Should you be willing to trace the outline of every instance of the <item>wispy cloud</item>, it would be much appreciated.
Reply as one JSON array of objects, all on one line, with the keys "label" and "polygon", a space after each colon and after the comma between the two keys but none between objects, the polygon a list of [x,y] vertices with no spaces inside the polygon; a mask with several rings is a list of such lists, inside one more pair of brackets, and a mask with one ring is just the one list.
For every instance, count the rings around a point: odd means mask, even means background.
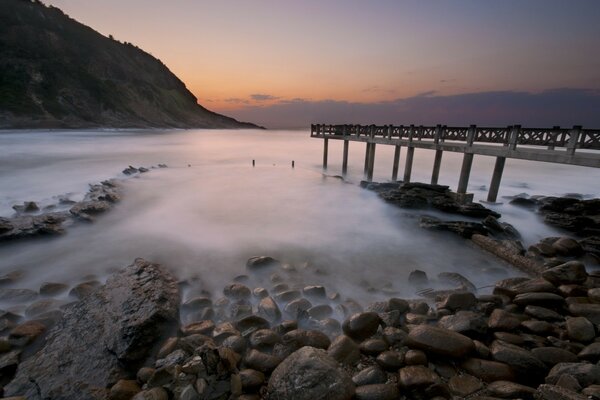
[{"label": "wispy cloud", "polygon": [[225,102],[235,104],[249,104],[249,102],[247,99],[237,98],[227,98],[223,100]]},{"label": "wispy cloud", "polygon": [[251,94],[250,97],[252,100],[259,101],[263,101],[276,100],[280,99],[280,97],[272,96],[274,95],[264,94]]}]

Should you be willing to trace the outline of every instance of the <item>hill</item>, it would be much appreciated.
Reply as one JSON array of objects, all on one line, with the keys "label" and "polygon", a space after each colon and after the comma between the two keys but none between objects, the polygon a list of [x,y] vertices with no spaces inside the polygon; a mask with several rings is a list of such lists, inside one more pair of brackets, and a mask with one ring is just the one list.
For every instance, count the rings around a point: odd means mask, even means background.
[{"label": "hill", "polygon": [[130,43],[123,43],[101,34],[69,17],[57,8],[43,5],[40,1],[16,0],[0,0],[0,128],[71,128],[106,127],[122,128],[145,127],[208,128],[256,128],[254,124],[238,122],[234,119],[212,112],[199,105],[196,98],[174,74],[159,60]]}]

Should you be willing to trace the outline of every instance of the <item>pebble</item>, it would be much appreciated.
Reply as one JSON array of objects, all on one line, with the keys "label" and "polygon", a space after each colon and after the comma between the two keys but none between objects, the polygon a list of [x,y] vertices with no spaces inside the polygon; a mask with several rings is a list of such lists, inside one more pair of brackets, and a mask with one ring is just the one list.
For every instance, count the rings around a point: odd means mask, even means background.
[{"label": "pebble", "polygon": [[380,318],[377,313],[371,312],[355,313],[342,324],[342,328],[345,334],[355,340],[364,340],[376,333],[380,323]]}]

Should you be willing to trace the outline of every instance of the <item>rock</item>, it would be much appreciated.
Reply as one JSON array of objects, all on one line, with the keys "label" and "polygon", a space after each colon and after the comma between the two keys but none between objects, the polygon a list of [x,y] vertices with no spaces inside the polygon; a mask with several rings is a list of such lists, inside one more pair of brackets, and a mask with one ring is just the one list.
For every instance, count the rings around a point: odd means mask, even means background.
[{"label": "rock", "polygon": [[77,284],[75,287],[73,287],[69,293],[69,296],[73,297],[80,300],[86,297],[92,293],[101,286],[101,283],[97,281],[88,281]]},{"label": "rock", "polygon": [[397,311],[401,313],[404,313],[408,311],[410,307],[408,301],[404,300],[405,299],[394,298],[390,298],[387,303],[386,311],[391,312],[393,311]]},{"label": "rock", "polygon": [[223,293],[228,298],[236,300],[243,300],[251,298],[251,290],[246,286],[242,284],[238,283],[234,283],[229,285],[224,288]]},{"label": "rock", "polygon": [[477,304],[477,300],[474,294],[469,292],[458,292],[449,294],[439,305],[438,308],[445,308],[453,311],[460,310],[467,310],[473,307]]},{"label": "rock", "polygon": [[515,329],[520,326],[521,320],[513,314],[501,309],[495,309],[490,316],[488,320],[488,328],[495,330],[510,331]]},{"label": "rock", "polygon": [[17,369],[19,361],[21,350],[14,350],[7,353],[0,354],[0,385],[4,385],[8,383],[13,377]]},{"label": "rock", "polygon": [[559,363],[552,368],[546,377],[546,383],[552,384],[556,384],[561,375],[568,374],[576,378],[581,386],[584,387],[594,384],[600,384],[600,366],[586,363]]},{"label": "rock", "polygon": [[310,297],[314,299],[325,299],[326,297],[326,291],[324,287],[322,286],[305,286],[302,291],[305,296]]},{"label": "rock", "polygon": [[376,312],[363,312],[354,314],[343,322],[342,328],[345,334],[355,340],[363,340],[370,337],[377,332],[380,322],[380,318]]},{"label": "rock", "polygon": [[582,390],[582,394],[588,396],[588,400],[590,398],[595,400],[600,399],[600,385],[591,385],[586,388]]},{"label": "rock", "polygon": [[471,339],[461,334],[443,328],[424,325],[420,325],[410,330],[406,342],[407,346],[420,349],[427,352],[439,355],[460,358],[465,356],[474,351],[474,344]]},{"label": "rock", "polygon": [[310,347],[303,347],[286,358],[273,372],[269,380],[267,398],[271,400],[285,400],[289,399],[300,400],[348,400],[352,398],[355,392],[354,384],[350,378],[343,370],[339,368],[337,362],[324,351]]},{"label": "rock", "polygon": [[44,333],[46,329],[46,326],[40,322],[33,320],[29,320],[17,326],[10,331],[9,340],[11,344],[19,346],[23,346],[32,342],[38,337]]},{"label": "rock", "polygon": [[386,373],[377,366],[370,366],[355,374],[352,379],[355,385],[359,386],[384,383],[387,381],[387,377]]},{"label": "rock", "polygon": [[554,324],[551,324],[545,321],[532,320],[522,321],[521,326],[525,331],[544,336],[551,335],[555,334],[556,328]]},{"label": "rock", "polygon": [[110,400],[129,400],[142,390],[141,389],[135,380],[119,380],[110,390]]},{"label": "rock", "polygon": [[62,283],[48,282],[44,282],[40,287],[39,291],[40,295],[45,296],[55,296],[59,295],[63,293],[68,289],[68,285]]},{"label": "rock", "polygon": [[252,257],[247,260],[246,267],[250,270],[260,270],[273,267],[278,267],[281,265],[280,261],[268,256],[259,256],[257,257]]},{"label": "rock", "polygon": [[427,276],[426,272],[425,272],[421,270],[414,270],[410,272],[408,279],[409,283],[414,286],[419,287],[423,287],[428,285],[429,284],[429,280]]},{"label": "rock", "polygon": [[488,392],[493,395],[502,398],[514,398],[529,399],[533,400],[533,396],[535,392],[533,388],[508,381],[496,381],[489,384],[487,388]]},{"label": "rock", "polygon": [[542,400],[587,400],[587,397],[576,392],[555,385],[541,384],[537,389],[536,394],[536,398]]},{"label": "rock", "polygon": [[68,218],[67,212],[50,212],[39,215],[26,215],[18,216],[9,219],[0,217],[0,241],[7,241],[39,236],[50,236],[64,234],[63,224]]},{"label": "rock", "polygon": [[444,316],[439,320],[438,325],[443,328],[468,336],[485,334],[487,332],[488,326],[486,322],[487,320],[484,315],[476,312],[468,311],[458,311],[456,314]]},{"label": "rock", "polygon": [[325,319],[329,317],[333,314],[333,310],[330,306],[326,304],[322,304],[322,305],[313,306],[307,310],[308,315],[312,318],[317,320],[321,320]]},{"label": "rock", "polygon": [[531,306],[526,306],[524,312],[528,315],[541,320],[556,321],[560,321],[565,320],[563,316],[556,312],[547,308],[538,306],[533,306],[529,305]]},{"label": "rock", "polygon": [[496,340],[490,345],[490,351],[493,359],[497,361],[502,362],[508,365],[514,370],[516,374],[528,378],[530,383],[540,379],[545,375],[546,369],[545,365],[529,351],[518,346]]},{"label": "rock", "polygon": [[475,358],[469,358],[462,363],[461,366],[464,370],[480,379],[487,382],[491,382],[499,380],[514,380],[515,376],[512,370],[507,364],[499,362]]},{"label": "rock", "polygon": [[[577,355],[579,359],[588,361],[592,362],[596,362],[600,361],[600,342],[594,342],[582,349]],[[570,361],[573,362],[575,361]]]},{"label": "rock", "polygon": [[254,348],[264,348],[271,347],[277,343],[281,343],[281,339],[277,333],[270,329],[262,329],[254,332],[250,337],[250,346]]},{"label": "rock", "polygon": [[28,306],[25,310],[25,315],[29,318],[33,318],[50,311],[54,309],[57,309],[61,302],[53,299],[42,299],[34,302]]},{"label": "rock", "polygon": [[467,374],[462,375],[456,375],[452,377],[448,380],[448,385],[451,393],[462,398],[474,393],[484,387],[480,380],[471,375]]},{"label": "rock", "polygon": [[360,343],[359,348],[361,353],[369,355],[376,355],[388,349],[388,344],[382,339],[374,338],[370,338]]},{"label": "rock", "polygon": [[584,251],[582,247],[577,240],[567,237],[563,237],[555,241],[552,245],[556,250],[558,254],[565,256],[578,256],[582,255]]},{"label": "rock", "polygon": [[596,336],[594,325],[590,321],[584,317],[576,317],[572,318],[568,318],[566,322],[566,326],[568,335],[570,339],[584,343],[592,341]]},{"label": "rock", "polygon": [[546,366],[550,368],[559,363],[564,362],[577,362],[578,360],[577,356],[571,352],[560,348],[554,347],[539,347],[531,350],[532,354],[537,358],[543,362]]},{"label": "rock", "polygon": [[0,288],[0,302],[12,304],[19,303],[25,303],[30,302],[36,299],[39,293],[29,289],[20,289]]},{"label": "rock", "polygon": [[544,292],[534,292],[530,293],[526,293],[517,295],[513,300],[514,303],[521,306],[533,305],[546,306],[552,306],[556,307],[564,304],[564,299],[560,296],[556,294],[552,293]]},{"label": "rock", "polygon": [[244,362],[247,367],[266,373],[273,371],[279,364],[282,361],[280,357],[261,352],[255,349],[251,349],[246,355],[244,359]]},{"label": "rock", "polygon": [[131,400],[168,400],[169,398],[168,394],[164,388],[160,387],[154,387],[154,388],[142,391],[135,395]]},{"label": "rock", "polygon": [[258,311],[259,315],[268,320],[272,322],[278,322],[281,318],[281,312],[278,306],[272,297],[265,297],[261,299],[261,300],[258,306]]},{"label": "rock", "polygon": [[295,319],[304,314],[304,312],[313,307],[309,300],[303,298],[299,298],[291,301],[286,305],[284,309],[285,313],[289,315],[290,317]]},{"label": "rock", "polygon": [[600,304],[584,304],[572,303],[574,304],[569,304],[568,308],[570,313],[576,316],[586,317],[589,321],[597,325],[600,325]]},{"label": "rock", "polygon": [[331,343],[330,339],[322,332],[315,330],[307,330],[297,329],[286,333],[282,338],[283,343],[289,346],[295,350],[305,346],[315,347],[321,349],[328,349]]},{"label": "rock", "polygon": [[270,325],[268,321],[261,317],[255,315],[251,315],[242,318],[235,322],[235,328],[245,337],[250,335],[255,331],[261,329],[269,329]]},{"label": "rock", "polygon": [[399,383],[400,387],[411,390],[418,388],[424,388],[434,384],[440,382],[439,376],[433,371],[424,366],[417,365],[419,366],[408,366],[400,369],[399,374]]},{"label": "rock", "polygon": [[13,285],[18,282],[23,278],[24,274],[22,271],[12,271],[7,273],[0,276],[0,286],[2,287],[6,286]]},{"label": "rock", "polygon": [[265,380],[265,375],[261,372],[256,370],[250,369],[244,369],[239,372],[243,389],[253,389],[258,388],[264,384]]},{"label": "rock", "polygon": [[356,388],[355,397],[353,397],[357,400],[395,400],[399,398],[399,391],[396,385],[392,384],[373,384],[369,385],[366,385]]},{"label": "rock", "polygon": [[465,238],[471,238],[474,234],[479,234],[484,236],[488,234],[488,229],[483,224],[478,222],[458,221],[446,221],[430,216],[420,216],[420,227],[426,229],[453,232]]},{"label": "rock", "polygon": [[186,336],[197,334],[206,335],[211,336],[215,328],[215,324],[210,320],[202,320],[204,321],[194,322],[186,325],[181,328],[182,333]]},{"label": "rock", "polygon": [[[377,364],[381,366],[384,369],[388,371],[397,371],[400,367],[404,365],[404,360],[405,358],[403,354],[397,351],[393,350],[387,350],[389,351],[384,351],[379,354],[376,359]],[[415,365],[418,363],[410,364],[411,365]]]},{"label": "rock", "polygon": [[357,362],[360,358],[360,353],[358,345],[349,337],[345,335],[338,335],[333,341],[330,345],[327,351],[330,356],[340,363],[352,365]]},{"label": "rock", "polygon": [[549,269],[542,273],[542,277],[555,285],[572,284],[581,284],[585,282],[588,276],[584,264],[578,261],[570,261]]},{"label": "rock", "polygon": [[127,375],[126,366],[143,361],[154,344],[169,333],[177,325],[179,297],[176,281],[159,266],[137,258],[134,263],[109,278],[105,286],[80,301],[65,307],[63,320],[47,334],[45,347],[21,363],[15,379],[4,389],[7,395],[24,395],[31,399],[56,398],[66,399],[104,398],[105,388]]}]

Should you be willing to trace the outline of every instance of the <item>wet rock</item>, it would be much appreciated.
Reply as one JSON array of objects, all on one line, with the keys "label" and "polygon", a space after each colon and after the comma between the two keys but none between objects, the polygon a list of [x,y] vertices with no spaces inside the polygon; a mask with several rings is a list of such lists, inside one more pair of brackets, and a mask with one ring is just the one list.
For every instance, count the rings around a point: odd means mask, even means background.
[{"label": "wet rock", "polygon": [[241,378],[242,388],[246,390],[250,390],[257,389],[265,383],[265,375],[261,372],[256,370],[250,369],[244,369],[239,372]]},{"label": "wet rock", "polygon": [[310,317],[318,320],[322,320],[327,318],[331,316],[333,314],[333,310],[330,305],[322,304],[324,305],[320,305],[314,306],[308,309],[307,312]]},{"label": "wet rock", "polygon": [[240,332],[236,329],[232,323],[228,322],[225,322],[220,324],[216,325],[213,331],[213,338],[217,343],[221,343],[227,338],[231,336],[239,336]]},{"label": "wet rock", "polygon": [[247,345],[246,340],[241,336],[236,335],[232,335],[223,340],[221,344],[222,347],[229,348],[239,354],[243,354],[246,349]]},{"label": "wet rock", "polygon": [[360,353],[358,345],[349,337],[345,335],[338,335],[333,341],[330,345],[327,351],[330,356],[340,363],[352,365],[357,362],[360,358]]},{"label": "wet rock", "polygon": [[419,287],[423,287],[429,285],[429,280],[427,276],[426,272],[425,272],[421,270],[414,270],[410,272],[408,279],[409,283],[413,286]]},{"label": "wet rock", "polygon": [[515,376],[512,370],[507,364],[499,362],[475,358],[470,358],[461,363],[461,367],[470,374],[484,381],[489,382],[500,380],[514,380]]},{"label": "wet rock", "polygon": [[427,357],[425,353],[419,350],[408,350],[405,354],[404,358],[404,362],[408,365],[427,365],[428,363]]},{"label": "wet rock", "polygon": [[495,309],[490,316],[488,320],[488,326],[490,329],[497,330],[510,331],[515,329],[520,326],[521,320],[513,314],[508,312],[501,309]]},{"label": "wet rock", "polygon": [[65,308],[64,318],[46,337],[46,345],[38,352],[21,363],[15,379],[4,389],[7,395],[22,394],[31,399],[54,398],[70,399],[99,398],[106,395],[104,389],[128,374],[123,367],[143,361],[154,344],[175,326],[178,320],[179,295],[176,281],[159,266],[138,258],[135,263],[110,277],[105,286],[82,300]]},{"label": "wet rock", "polygon": [[281,318],[281,312],[276,302],[270,297],[265,297],[261,299],[261,300],[258,306],[258,311],[259,315],[268,320],[272,322],[278,322]]},{"label": "wet rock", "polygon": [[557,253],[566,256],[578,256],[582,255],[584,251],[582,247],[577,240],[567,237],[561,237],[551,245],[556,249]]},{"label": "wet rock", "polygon": [[376,312],[364,312],[355,314],[343,322],[342,328],[345,334],[355,340],[363,340],[370,337],[377,332],[380,322],[380,318]]},{"label": "wet rock", "polygon": [[0,288],[0,302],[8,303],[12,304],[19,303],[25,303],[30,302],[36,299],[39,293],[29,289],[18,289],[4,288]]},{"label": "wet rock", "polygon": [[149,381],[152,376],[155,372],[155,369],[150,367],[143,367],[138,370],[138,371],[136,375],[137,380],[142,383],[145,383]]},{"label": "wet rock", "polygon": [[496,381],[488,384],[487,390],[493,395],[502,398],[511,398],[532,399],[535,392],[533,388],[508,381]]},{"label": "wet rock", "polygon": [[155,387],[150,389],[142,391],[135,395],[131,400],[168,400],[169,398],[167,391],[161,387]]},{"label": "wet rock", "polygon": [[25,310],[25,315],[30,318],[32,318],[57,308],[62,302],[52,299],[42,299],[34,302],[28,306]]},{"label": "wet rock", "polygon": [[513,300],[514,303],[521,306],[533,305],[544,306],[558,307],[564,304],[564,299],[560,296],[556,294],[552,293],[544,292],[534,292],[532,293],[526,293],[517,295]]},{"label": "wet rock", "polygon": [[571,352],[560,348],[554,347],[539,347],[531,350],[532,354],[537,358],[543,362],[547,367],[551,367],[559,363],[564,362],[577,362],[578,360],[577,356]]},{"label": "wet rock", "polygon": [[19,350],[14,350],[6,353],[0,354],[0,385],[4,385],[8,383],[13,377],[17,369],[19,363],[19,359],[21,351]]},{"label": "wet rock", "polygon": [[32,342],[46,331],[46,326],[39,322],[34,320],[30,320],[18,325],[10,331],[9,338],[10,344],[18,346],[23,346]]},{"label": "wet rock", "polygon": [[461,397],[465,397],[469,395],[474,393],[483,388],[483,385],[480,380],[471,375],[467,374],[461,375],[456,375],[452,377],[448,380],[448,386],[451,393],[457,396]]},{"label": "wet rock", "polygon": [[39,291],[40,295],[45,296],[55,296],[59,295],[63,293],[67,290],[69,286],[65,284],[61,283],[49,282],[44,282],[40,287]]},{"label": "wet rock", "polygon": [[260,348],[271,347],[277,343],[281,342],[281,339],[277,333],[270,329],[262,329],[254,332],[250,337],[250,346],[254,348]]},{"label": "wet rock", "polygon": [[13,285],[18,282],[23,278],[24,274],[22,271],[12,271],[7,273],[0,276],[0,287],[3,287]]},{"label": "wet rock", "polygon": [[253,295],[258,298],[261,299],[265,298],[269,296],[269,293],[267,289],[260,287],[253,289]]},{"label": "wet rock", "polygon": [[359,348],[361,353],[369,355],[376,355],[388,349],[388,344],[384,340],[376,338],[370,338],[360,343]]},{"label": "wet rock", "polygon": [[529,315],[537,319],[543,320],[554,321],[559,321],[564,320],[563,316],[556,312],[547,308],[538,306],[526,306],[524,310],[525,314]]},{"label": "wet rock", "polygon": [[289,399],[302,400],[348,400],[352,398],[355,392],[354,384],[348,375],[338,367],[337,362],[324,351],[310,347],[303,347],[285,359],[273,372],[269,380],[267,398],[271,400],[285,400]]},{"label": "wet rock", "polygon": [[248,367],[259,371],[264,373],[268,373],[274,370],[280,363],[282,361],[280,357],[261,352],[255,349],[251,349],[244,358],[244,364]]},{"label": "wet rock", "polygon": [[483,224],[478,222],[458,221],[444,221],[438,218],[430,216],[420,216],[420,227],[426,229],[453,232],[465,238],[471,238],[474,234],[486,235],[488,234],[488,230]]},{"label": "wet rock", "polygon": [[442,328],[433,326],[421,325],[410,330],[406,342],[409,347],[423,350],[427,353],[431,353],[439,355],[459,358],[465,356],[474,351],[474,344],[471,339],[461,334]]},{"label": "wet rock", "polygon": [[426,367],[418,365],[419,366],[408,366],[400,369],[399,374],[399,385],[403,388],[411,390],[411,389],[424,388],[434,384],[440,382],[439,376],[433,371]]},{"label": "wet rock", "polygon": [[315,299],[325,299],[326,297],[326,291],[324,287],[315,285],[316,286],[308,286],[304,287],[302,291],[305,296]]},{"label": "wet rock", "polygon": [[529,351],[518,346],[496,340],[490,345],[490,351],[493,359],[496,361],[502,362],[508,365],[514,370],[516,374],[530,379],[530,383],[540,379],[545,375],[546,367],[542,362]]},{"label": "wet rock", "polygon": [[212,335],[215,328],[215,324],[210,320],[202,320],[204,321],[194,322],[186,325],[181,328],[182,333],[186,336],[195,334],[208,335]]},{"label": "wet rock", "polygon": [[438,325],[443,328],[468,336],[485,334],[488,328],[487,319],[483,314],[470,311],[458,311],[456,314],[445,316],[439,320]]},{"label": "wet rock", "polygon": [[473,307],[477,304],[477,300],[474,294],[469,292],[456,292],[448,295],[438,306],[438,308],[445,308],[453,311],[460,310],[465,310],[469,309]]},{"label": "wet rock", "polygon": [[[582,349],[577,355],[579,359],[588,361],[592,362],[596,362],[600,361],[600,342],[594,342]],[[575,361],[570,361],[573,362]]]},{"label": "wet rock", "polygon": [[182,310],[187,311],[192,311],[204,309],[212,306],[212,301],[210,298],[203,296],[197,296],[199,297],[194,297],[186,301],[182,305]]},{"label": "wet rock", "polygon": [[355,397],[353,397],[357,400],[395,400],[399,398],[399,390],[395,384],[372,384],[370,385],[366,385],[356,388]]},{"label": "wet rock", "polygon": [[68,218],[67,212],[51,212],[39,215],[25,215],[12,218],[4,218],[0,217],[0,241],[8,241],[40,236],[50,236],[59,235],[64,233],[63,224]]},{"label": "wet rock", "polygon": [[90,281],[84,282],[78,284],[74,287],[73,287],[69,293],[69,296],[80,300],[86,297],[92,293],[101,286],[100,282],[94,280]]},{"label": "wet rock", "polygon": [[537,388],[536,395],[536,399],[547,400],[587,400],[587,397],[571,390],[557,386],[553,385],[546,384],[542,384]]},{"label": "wet rock", "polygon": [[581,284],[585,282],[588,276],[584,264],[578,261],[570,261],[547,270],[542,273],[542,277],[555,285],[568,284]]},{"label": "wet rock", "polygon": [[551,384],[556,384],[561,375],[568,374],[576,378],[581,386],[584,387],[595,384],[600,384],[600,366],[586,363],[559,363],[552,368],[546,377],[545,382]]},{"label": "wet rock", "polygon": [[301,297],[301,292],[297,290],[285,290],[287,291],[280,292],[278,293],[274,296],[277,301],[282,302],[290,302],[294,300],[302,298]]},{"label": "wet rock", "polygon": [[251,293],[250,289],[246,286],[242,284],[238,283],[234,283],[229,285],[224,288],[223,293],[226,297],[236,300],[243,300],[251,298]]},{"label": "wet rock", "polygon": [[247,260],[246,267],[250,270],[260,270],[273,267],[278,267],[281,265],[280,261],[268,256],[259,256],[257,257],[252,257]]},{"label": "wet rock", "polygon": [[235,324],[235,328],[244,336],[248,336],[257,330],[262,329],[269,329],[270,325],[268,321],[261,317],[255,315],[251,315],[238,320]]},{"label": "wet rock", "polygon": [[545,321],[529,320],[521,322],[521,326],[525,331],[533,333],[539,335],[552,335],[556,332],[556,327],[552,324]]},{"label": "wet rock", "polygon": [[142,390],[141,389],[135,380],[119,380],[110,390],[110,394],[109,396],[110,400],[129,400]]}]

